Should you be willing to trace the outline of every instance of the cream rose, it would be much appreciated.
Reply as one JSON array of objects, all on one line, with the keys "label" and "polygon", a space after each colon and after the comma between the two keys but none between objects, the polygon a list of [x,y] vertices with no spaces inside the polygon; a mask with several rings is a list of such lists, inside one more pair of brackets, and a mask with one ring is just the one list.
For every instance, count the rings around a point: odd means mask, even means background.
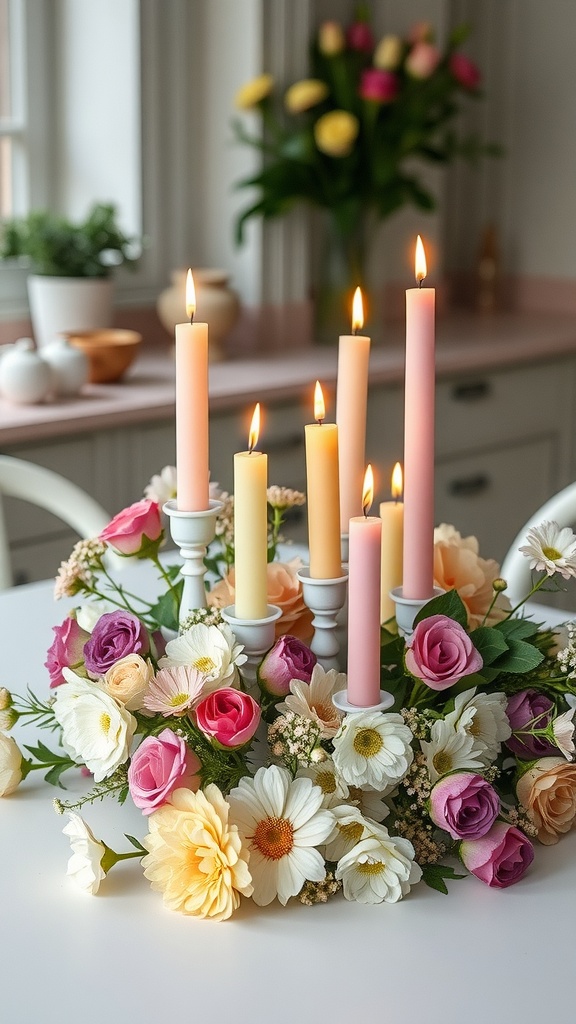
[{"label": "cream rose", "polygon": [[154,675],[153,665],[137,654],[131,654],[122,658],[107,671],[104,677],[104,686],[107,693],[130,710],[141,710],[143,706],[143,698]]},{"label": "cream rose", "polygon": [[0,732],[0,797],[7,796],[15,791],[22,779],[22,754],[14,739]]},{"label": "cream rose", "polygon": [[[296,575],[303,562],[298,557],[287,563],[272,562],[267,565],[267,602],[282,609],[282,615],[276,624],[276,638],[286,634],[296,637],[304,642],[309,641],[312,636],[312,614],[304,603],[300,583]],[[234,603],[234,570],[232,569],[226,578],[214,587],[208,596],[208,601],[211,606],[221,608]]]},{"label": "cream rose", "polygon": [[576,763],[567,762],[563,757],[546,757],[538,760],[518,781],[516,791],[518,799],[528,810],[538,830],[538,838],[544,845],[552,845],[558,842],[560,834],[567,833],[573,827],[576,816]]},{"label": "cream rose", "polygon": [[[480,558],[478,541],[474,536],[464,537],[451,525],[442,524],[434,530],[434,584],[445,591],[456,590],[467,609],[470,629],[480,625],[490,606],[493,596],[492,582],[499,577],[500,568],[496,560]],[[500,593],[487,621],[492,624],[501,619],[509,612],[511,607],[508,599]]]}]

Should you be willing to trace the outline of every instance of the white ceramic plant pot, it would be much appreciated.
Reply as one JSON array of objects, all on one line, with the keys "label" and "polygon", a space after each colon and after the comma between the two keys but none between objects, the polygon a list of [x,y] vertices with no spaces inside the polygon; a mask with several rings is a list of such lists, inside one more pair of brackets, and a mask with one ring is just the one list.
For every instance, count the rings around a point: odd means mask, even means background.
[{"label": "white ceramic plant pot", "polygon": [[41,348],[53,341],[57,335],[67,332],[109,327],[112,323],[114,282],[112,278],[83,278],[55,277],[31,274],[27,281],[29,304],[34,336],[37,346]]}]

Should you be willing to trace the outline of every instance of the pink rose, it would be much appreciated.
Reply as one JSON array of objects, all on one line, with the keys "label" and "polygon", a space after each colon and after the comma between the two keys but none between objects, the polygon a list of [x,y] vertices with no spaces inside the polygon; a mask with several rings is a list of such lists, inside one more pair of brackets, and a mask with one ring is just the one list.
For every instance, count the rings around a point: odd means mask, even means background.
[{"label": "pink rose", "polygon": [[128,770],[128,781],[130,794],[135,805],[147,816],[166,802],[174,789],[183,787],[196,791],[199,787],[199,776],[200,762],[194,752],[187,747],[183,738],[179,737],[170,729],[166,728],[157,736],[149,736],[144,739],[133,755]]},{"label": "pink rose", "polygon": [[486,835],[479,839],[460,842],[459,853],[466,868],[479,879],[491,887],[504,888],[518,881],[524,874],[534,858],[533,845],[520,830],[503,822],[497,821]]},{"label": "pink rose", "polygon": [[119,554],[125,556],[148,557],[157,551],[163,536],[163,530],[158,503],[150,499],[144,499],[126,508],[116,515],[100,534],[99,539],[105,542]]},{"label": "pink rose", "polygon": [[362,73],[359,92],[361,97],[366,100],[370,100],[381,103],[388,103],[395,99],[398,92],[398,80],[396,76],[393,72],[376,68],[367,68]]},{"label": "pink rose", "polygon": [[222,747],[233,748],[240,747],[252,739],[260,720],[260,708],[256,701],[246,693],[230,688],[221,688],[204,699],[196,708],[196,718],[198,726],[202,732],[216,740]]},{"label": "pink rose", "polygon": [[374,47],[375,43],[374,37],[371,29],[367,22],[363,21],[358,21],[351,24],[346,31],[346,38],[348,46],[353,50],[358,52],[371,53]]},{"label": "pink rose", "polygon": [[440,52],[437,47],[431,43],[424,41],[416,43],[411,50],[408,55],[405,62],[405,69],[410,76],[417,79],[427,79],[433,74],[439,63],[441,56]]},{"label": "pink rose", "polygon": [[454,839],[477,840],[486,834],[492,826],[500,811],[500,801],[494,789],[481,775],[464,771],[450,774],[439,780],[433,787],[430,798],[430,816],[435,824],[449,833]]},{"label": "pink rose", "polygon": [[84,645],[89,638],[90,634],[81,628],[75,618],[68,616],[60,626],[53,627],[54,637],[53,641],[47,652],[47,659],[44,664],[48,671],[50,679],[50,687],[57,687],[65,682],[62,672],[63,667],[74,668],[82,663]]},{"label": "pink rose", "polygon": [[460,85],[464,88],[472,91],[478,88],[481,80],[481,73],[478,67],[473,61],[463,54],[456,52],[451,55],[449,59],[449,67],[453,76]]},{"label": "pink rose", "polygon": [[483,659],[474,646],[469,636],[460,624],[445,615],[438,614],[429,617],[419,622],[407,643],[405,659],[406,667],[409,673],[427,684],[431,689],[439,691],[446,689],[464,677],[480,670],[483,665]]},{"label": "pink rose", "polygon": [[274,696],[286,696],[290,691],[290,681],[296,679],[309,683],[311,679],[313,669],[317,661],[315,654],[298,638],[288,635],[284,635],[278,639],[272,649],[268,652],[259,666],[258,675],[259,684],[265,692]]}]

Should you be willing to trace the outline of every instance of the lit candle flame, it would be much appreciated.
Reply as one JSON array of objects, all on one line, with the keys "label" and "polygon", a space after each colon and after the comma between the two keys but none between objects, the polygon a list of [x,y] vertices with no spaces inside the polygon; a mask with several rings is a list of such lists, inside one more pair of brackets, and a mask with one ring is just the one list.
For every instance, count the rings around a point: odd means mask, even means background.
[{"label": "lit candle flame", "polygon": [[391,482],[391,490],[392,498],[396,501],[401,500],[403,489],[403,477],[402,468],[399,462],[397,462],[394,467]]},{"label": "lit candle flame", "polygon": [[363,328],[364,322],[364,317],[362,293],[359,285],[354,292],[352,308],[352,331],[355,333]]},{"label": "lit candle flame", "polygon": [[364,481],[362,499],[362,503],[363,513],[365,517],[367,516],[373,501],[374,491],[374,481],[373,472],[371,464],[368,464],[365,474]]},{"label": "lit candle flame", "polygon": [[420,235],[418,235],[417,238],[415,254],[415,276],[418,283],[420,284],[427,275],[427,268],[425,252]]},{"label": "lit candle flame", "polygon": [[314,417],[317,422],[320,423],[325,419],[325,402],[320,382],[316,380],[314,396]]},{"label": "lit candle flame", "polygon": [[250,453],[253,451],[258,441],[260,429],[260,403],[257,403],[254,410],[249,433],[249,440],[248,444]]},{"label": "lit candle flame", "polygon": [[195,288],[191,269],[189,268],[187,272],[186,283],[186,313],[192,323],[196,308],[196,301]]}]

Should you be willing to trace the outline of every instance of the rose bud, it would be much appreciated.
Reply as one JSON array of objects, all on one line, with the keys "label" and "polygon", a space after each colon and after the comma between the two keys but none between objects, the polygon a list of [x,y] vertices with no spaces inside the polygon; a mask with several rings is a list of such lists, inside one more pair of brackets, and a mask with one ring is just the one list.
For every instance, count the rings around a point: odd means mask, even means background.
[{"label": "rose bud", "polygon": [[534,859],[534,850],[532,844],[520,830],[501,821],[497,821],[486,835],[477,840],[460,842],[459,855],[465,867],[478,878],[490,887],[503,888],[515,883],[522,877]]},{"label": "rose bud", "polygon": [[126,508],[116,515],[100,534],[99,539],[108,544],[118,555],[142,558],[151,557],[157,552],[164,535],[158,504],[150,499],[144,499]]},{"label": "rose bud", "polygon": [[317,661],[315,654],[300,640],[289,635],[285,635],[280,638],[264,658],[259,667],[258,674],[258,680],[262,690],[270,695],[281,697],[287,695],[290,691],[290,681],[294,679],[300,680],[306,683],[310,682],[313,669]]}]

